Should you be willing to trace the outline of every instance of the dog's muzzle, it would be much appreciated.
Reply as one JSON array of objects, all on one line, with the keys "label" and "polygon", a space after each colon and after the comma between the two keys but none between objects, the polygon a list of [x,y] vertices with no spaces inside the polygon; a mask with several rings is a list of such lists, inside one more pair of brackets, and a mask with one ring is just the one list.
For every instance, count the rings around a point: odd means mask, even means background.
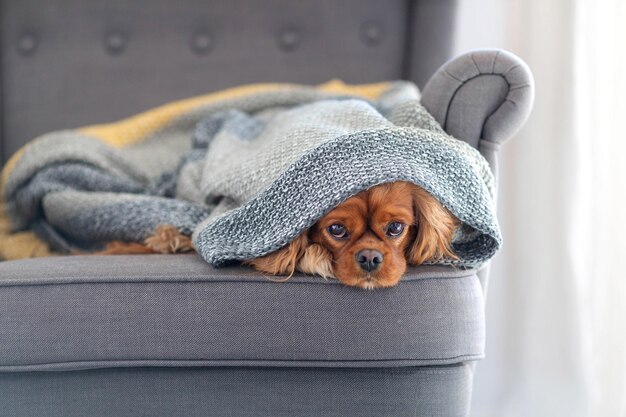
[{"label": "dog's muzzle", "polygon": [[379,268],[383,261],[383,257],[382,253],[376,250],[370,249],[366,249],[359,251],[356,255],[356,261],[363,270],[367,272],[371,272]]}]

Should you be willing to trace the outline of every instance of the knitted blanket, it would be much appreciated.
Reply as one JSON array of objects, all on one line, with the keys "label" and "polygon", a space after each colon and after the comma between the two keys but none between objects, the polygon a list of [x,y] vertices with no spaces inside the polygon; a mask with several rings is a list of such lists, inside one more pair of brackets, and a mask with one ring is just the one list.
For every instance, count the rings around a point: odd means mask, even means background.
[{"label": "knitted blanket", "polygon": [[[487,163],[474,148],[447,135],[419,103],[418,88],[406,81],[363,86],[348,86],[336,81],[316,87],[292,85],[253,85],[174,103],[117,123],[49,133],[32,141],[12,158],[2,173],[2,193],[5,213],[10,221],[10,238],[22,233],[43,244],[42,255],[53,251],[90,250],[111,240],[142,241],[160,224],[167,222],[191,237],[196,251],[208,262],[216,266],[263,256],[284,246],[345,199],[376,184],[401,180],[413,182],[429,191],[462,222],[451,245],[459,258],[438,261],[463,267],[476,267],[494,255],[502,242],[494,211],[494,181]],[[35,250],[27,246],[25,251],[3,258],[32,256]]]}]

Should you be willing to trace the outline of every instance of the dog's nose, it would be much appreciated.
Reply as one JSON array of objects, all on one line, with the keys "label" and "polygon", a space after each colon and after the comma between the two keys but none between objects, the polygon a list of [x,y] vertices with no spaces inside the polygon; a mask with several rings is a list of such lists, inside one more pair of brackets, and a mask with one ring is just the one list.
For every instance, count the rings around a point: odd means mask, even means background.
[{"label": "dog's nose", "polygon": [[359,251],[356,255],[356,260],[360,267],[365,271],[370,272],[376,270],[380,265],[383,261],[383,255],[378,251],[370,249],[366,249]]}]

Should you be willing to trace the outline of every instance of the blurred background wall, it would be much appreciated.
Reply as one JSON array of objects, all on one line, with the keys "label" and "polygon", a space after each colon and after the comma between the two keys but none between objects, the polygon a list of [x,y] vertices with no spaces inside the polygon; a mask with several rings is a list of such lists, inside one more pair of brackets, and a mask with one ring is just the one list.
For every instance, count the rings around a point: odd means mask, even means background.
[{"label": "blurred background wall", "polygon": [[510,50],[524,59],[533,71],[536,83],[536,102],[528,123],[503,149],[498,210],[504,237],[504,246],[493,265],[487,301],[487,358],[478,365],[474,389],[472,415],[476,417],[536,416],[583,416],[587,417],[626,416],[626,273],[621,263],[626,257],[626,135],[624,131],[626,84],[626,3],[622,0],[460,0],[456,53],[480,47],[498,47]]}]

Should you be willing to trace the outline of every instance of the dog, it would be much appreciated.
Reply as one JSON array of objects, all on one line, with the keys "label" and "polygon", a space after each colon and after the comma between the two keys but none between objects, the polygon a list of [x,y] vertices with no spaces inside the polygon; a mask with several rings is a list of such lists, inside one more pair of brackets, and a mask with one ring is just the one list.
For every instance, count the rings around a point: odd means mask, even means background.
[{"label": "dog", "polygon": [[[421,187],[408,182],[400,181],[375,186],[351,197],[329,212],[285,247],[263,257],[243,261],[258,271],[276,276],[283,275],[290,277],[297,271],[326,278],[336,278],[345,285],[367,289],[390,287],[397,284],[406,271],[407,265],[419,265],[427,261],[437,261],[445,258],[458,259],[451,247],[452,239],[460,221],[438,201]],[[145,240],[144,244],[134,243],[112,242],[101,254],[156,253],[176,253],[193,251],[191,240],[169,225],[160,225],[153,234]]]},{"label": "dog", "polygon": [[293,240],[288,246],[266,256],[244,262],[260,271],[274,275],[291,275],[297,270],[308,274],[337,279],[346,285],[369,289],[395,286],[406,271],[407,265],[419,265],[427,261],[436,261],[445,257],[457,259],[451,248],[451,242],[459,221],[440,203],[422,188],[407,182],[394,182],[373,187],[348,199],[324,216],[310,229]]}]

